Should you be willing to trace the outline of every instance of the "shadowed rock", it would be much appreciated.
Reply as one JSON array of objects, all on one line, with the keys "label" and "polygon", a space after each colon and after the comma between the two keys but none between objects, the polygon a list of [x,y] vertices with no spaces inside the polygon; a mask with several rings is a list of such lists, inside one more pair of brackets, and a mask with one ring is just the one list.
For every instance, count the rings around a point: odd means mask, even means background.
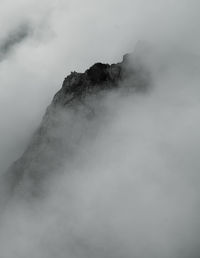
[{"label": "shadowed rock", "polygon": [[108,90],[118,88],[122,86],[125,87],[134,88],[135,90],[142,91],[146,90],[149,86],[151,81],[149,72],[141,62],[141,60],[134,58],[134,54],[128,54],[123,57],[123,61],[120,63],[110,65],[108,64],[97,63],[95,64],[83,73],[72,72],[69,76],[66,77],[64,81],[61,89],[55,96],[53,100],[53,104],[57,105],[66,105],[74,100],[83,99],[86,95],[91,94],[96,94],[100,91],[104,90]]}]

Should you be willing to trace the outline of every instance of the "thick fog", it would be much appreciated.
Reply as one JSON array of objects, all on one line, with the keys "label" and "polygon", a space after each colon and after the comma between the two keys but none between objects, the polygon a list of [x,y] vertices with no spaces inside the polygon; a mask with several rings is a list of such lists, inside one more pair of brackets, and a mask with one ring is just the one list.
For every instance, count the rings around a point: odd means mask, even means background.
[{"label": "thick fog", "polygon": [[[66,107],[58,111],[52,119],[54,126],[48,130],[48,137],[59,140],[62,146],[45,145],[46,153],[58,162],[52,172],[34,182],[29,179],[29,171],[39,171],[50,164],[38,163],[37,167],[33,167],[34,159],[27,167],[27,175],[16,193],[8,199],[2,189],[1,199],[5,198],[7,203],[0,206],[0,257],[4,258],[55,258],[105,258],[109,257],[174,258],[196,258],[200,256],[199,243],[200,235],[199,160],[200,142],[199,133],[200,91],[199,24],[198,11],[200,7],[198,1],[133,1],[58,1],[3,1],[1,3],[0,15],[1,32],[0,41],[0,114],[1,118],[0,137],[0,173],[4,173],[9,165],[22,155],[41,121],[45,111],[53,96],[60,87],[64,78],[73,70],[84,71],[95,62],[99,61],[111,63],[121,61],[122,55],[133,51],[139,40],[150,41],[150,53],[139,51],[143,62],[151,74],[151,88],[145,93],[137,93],[127,87],[132,81],[123,82],[120,88],[87,98],[88,108],[80,106],[75,110]],[[33,196],[34,189],[38,194]]]}]

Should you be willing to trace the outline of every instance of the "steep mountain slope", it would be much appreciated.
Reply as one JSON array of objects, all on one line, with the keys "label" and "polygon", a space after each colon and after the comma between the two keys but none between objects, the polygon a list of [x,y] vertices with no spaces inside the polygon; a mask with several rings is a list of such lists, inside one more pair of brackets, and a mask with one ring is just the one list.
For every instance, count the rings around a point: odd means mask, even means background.
[{"label": "steep mountain slope", "polygon": [[93,122],[98,114],[98,109],[101,102],[105,97],[107,93],[116,90],[125,89],[128,91],[146,91],[150,85],[150,74],[140,59],[136,54],[127,55],[123,56],[123,62],[111,65],[107,64],[97,63],[83,73],[73,72],[65,78],[61,89],[55,95],[52,102],[48,108],[39,129],[35,133],[31,142],[24,153],[21,158],[14,163],[6,174],[6,180],[9,187],[9,191],[20,191],[29,195],[41,195],[42,190],[41,185],[48,179],[47,175],[58,173],[61,168],[64,160],[73,160],[74,153],[78,144],[80,144],[84,134],[92,134],[91,130]]}]

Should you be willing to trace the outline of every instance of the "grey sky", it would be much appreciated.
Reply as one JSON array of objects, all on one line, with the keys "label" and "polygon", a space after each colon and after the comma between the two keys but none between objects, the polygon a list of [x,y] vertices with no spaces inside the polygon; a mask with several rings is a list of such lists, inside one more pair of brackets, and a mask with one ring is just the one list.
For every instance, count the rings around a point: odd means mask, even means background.
[{"label": "grey sky", "polygon": [[[1,83],[0,90],[0,116],[2,120],[0,134],[1,158],[5,161],[5,153],[14,149],[20,149],[20,142],[24,141],[29,131],[37,125],[47,105],[54,94],[59,88],[65,76],[72,70],[82,71],[97,61],[110,62],[119,61],[124,53],[132,51],[137,40],[147,40],[162,45],[171,45],[180,48],[185,48],[196,53],[200,53],[199,18],[200,1],[190,0],[151,0],[147,1],[141,0],[104,0],[100,1],[89,0],[83,1],[79,0],[67,1],[60,0],[54,1],[40,0],[19,0],[15,1],[7,0],[2,0],[0,11],[0,27],[1,31],[0,44],[4,50],[10,50],[12,41],[9,35],[18,35],[20,26],[24,24],[32,28],[31,35],[28,31],[18,39],[18,44],[12,44],[12,52],[0,65],[0,79]],[[26,36],[26,41],[21,39]],[[9,164],[10,160],[4,163]]]},{"label": "grey sky", "polygon": [[[0,65],[0,116],[2,120],[0,132],[1,157],[3,161],[8,150],[21,149],[20,144],[31,129],[37,125],[46,107],[53,95],[59,88],[65,76],[72,70],[82,71],[97,61],[110,62],[119,61],[124,53],[131,51],[138,40],[147,40],[162,45],[167,44],[175,45],[179,48],[185,48],[200,54],[199,17],[199,1],[189,0],[166,1],[162,0],[111,0],[107,1],[87,0],[83,1],[79,0],[67,1],[60,0],[54,1],[48,0],[19,0],[15,1],[7,0],[2,0],[0,11],[0,45],[5,50],[10,50],[12,41],[9,35],[18,35],[20,26],[26,24],[33,29],[30,35],[28,31],[17,40],[18,44],[12,44],[12,52]],[[21,39],[26,36],[26,41]]]}]

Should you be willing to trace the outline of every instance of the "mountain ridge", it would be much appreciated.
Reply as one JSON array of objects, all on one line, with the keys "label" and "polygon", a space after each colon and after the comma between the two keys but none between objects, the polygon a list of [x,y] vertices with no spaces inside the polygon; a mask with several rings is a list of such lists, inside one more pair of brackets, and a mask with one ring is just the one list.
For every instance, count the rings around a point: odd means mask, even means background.
[{"label": "mountain ridge", "polygon": [[[96,63],[83,73],[73,72],[64,79],[61,89],[56,93],[46,111],[39,127],[36,131],[23,154],[18,160],[14,162],[5,175],[9,191],[14,192],[18,189],[24,187],[24,181],[29,193],[36,196],[42,194],[38,187],[37,187],[44,178],[54,170],[59,170],[59,166],[62,164],[62,160],[66,158],[63,149],[67,149],[68,156],[72,156],[73,148],[69,146],[79,141],[81,134],[81,127],[75,137],[74,142],[70,142],[63,143],[59,135],[54,136],[53,130],[63,126],[59,120],[60,111],[65,112],[66,109],[74,112],[73,115],[78,116],[77,120],[80,118],[78,114],[84,110],[84,118],[87,122],[95,116],[94,111],[95,107],[90,105],[87,100],[87,96],[98,98],[100,93],[123,88],[132,89],[135,91],[144,91],[150,86],[150,73],[139,59],[133,54],[125,54],[121,63],[111,64]],[[78,121],[74,121],[76,128]],[[70,131],[70,124],[66,130]],[[34,188],[30,186],[34,184]],[[22,190],[23,194],[26,191]]]}]

